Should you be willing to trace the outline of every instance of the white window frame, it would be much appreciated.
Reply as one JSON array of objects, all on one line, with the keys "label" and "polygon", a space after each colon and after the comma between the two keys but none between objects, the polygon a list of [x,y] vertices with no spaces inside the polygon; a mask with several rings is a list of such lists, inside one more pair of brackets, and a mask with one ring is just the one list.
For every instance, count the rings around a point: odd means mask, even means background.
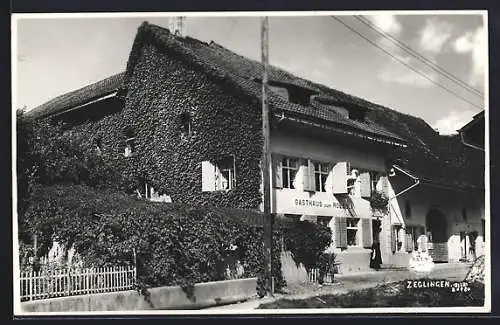
[{"label": "white window frame", "polygon": [[[347,223],[346,227],[347,247],[361,247],[362,245],[362,240],[361,227],[360,222],[361,224],[361,218],[358,218],[348,217],[346,221]],[[355,245],[350,245],[349,242],[349,230],[354,230],[356,231],[355,235],[356,243]],[[356,226],[349,226],[349,221],[351,220],[357,220],[357,222]]]},{"label": "white window frame", "polygon": [[[425,227],[420,225],[416,225],[414,224],[412,225],[407,225],[405,228],[406,232],[407,232],[411,233],[413,244],[413,251],[416,251],[418,248],[418,242],[417,229],[423,229],[424,233],[419,235],[425,235]],[[407,234],[404,235],[407,236]],[[397,240],[397,238],[394,239]],[[396,246],[397,248],[397,243]]]},{"label": "white window frame", "polygon": [[[281,188],[292,189],[297,189],[294,185],[295,180],[299,169],[300,161],[298,158],[282,156],[282,179],[283,187]],[[295,166],[292,166],[291,163],[293,161],[295,162]],[[293,171],[294,172],[293,179],[292,179],[291,175]],[[284,176],[286,172],[287,177],[285,178]],[[287,182],[284,181],[287,180]]]},{"label": "white window frame", "polygon": [[[322,162],[317,161],[313,161],[314,167],[315,186],[316,185],[315,191],[318,192],[327,192],[326,182],[331,172],[331,168],[330,164]],[[322,169],[325,168],[327,169]]]},{"label": "white window frame", "polygon": [[[234,156],[228,156],[218,161],[214,164],[215,168],[215,191],[228,191],[236,187],[236,179],[235,160]],[[227,186],[226,188],[222,187],[221,180],[224,172],[227,172],[227,177],[226,182]],[[226,159],[231,160],[227,166],[222,166],[221,168],[222,162]]]}]

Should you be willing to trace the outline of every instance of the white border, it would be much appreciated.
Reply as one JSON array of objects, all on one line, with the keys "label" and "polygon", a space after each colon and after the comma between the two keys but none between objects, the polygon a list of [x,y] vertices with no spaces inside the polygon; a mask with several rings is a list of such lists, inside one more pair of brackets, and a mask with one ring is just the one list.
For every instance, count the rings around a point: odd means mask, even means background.
[{"label": "white border", "polygon": [[18,316],[95,315],[179,315],[250,314],[318,314],[381,313],[484,313],[491,312],[491,243],[490,212],[489,145],[489,73],[489,58],[486,54],[486,66],[484,75],[485,93],[484,99],[485,115],[485,208],[486,235],[485,260],[487,266],[484,280],[488,284],[485,288],[485,307],[455,307],[399,308],[343,308],[321,309],[304,309],[260,310],[246,309],[224,310],[156,310],[134,311],[72,312],[51,312],[31,313],[22,311],[20,303],[18,243],[17,238],[17,215],[16,138],[17,78],[17,22],[21,19],[74,19],[97,18],[156,18],[177,16],[194,17],[258,17],[264,14],[271,17],[284,16],[292,17],[307,16],[327,16],[332,15],[339,16],[388,14],[399,15],[483,15],[486,38],[485,46],[488,47],[488,17],[487,10],[421,10],[407,11],[293,11],[271,12],[261,11],[243,12],[175,12],[133,13],[28,13],[11,15],[11,34],[12,54],[11,58],[12,74],[12,167],[12,183],[13,191],[12,195],[13,213],[13,257],[14,285],[13,289],[14,315]]}]

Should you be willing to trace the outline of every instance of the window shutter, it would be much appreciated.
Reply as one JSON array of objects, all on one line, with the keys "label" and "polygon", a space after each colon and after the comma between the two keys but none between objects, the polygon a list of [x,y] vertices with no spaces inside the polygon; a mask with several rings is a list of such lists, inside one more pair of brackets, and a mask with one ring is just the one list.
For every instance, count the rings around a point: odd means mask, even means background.
[{"label": "window shutter", "polygon": [[391,226],[391,250],[393,253],[396,252],[396,236],[395,232],[396,230],[395,226]]},{"label": "window shutter", "polygon": [[303,171],[302,173],[303,181],[303,190],[308,191],[315,191],[315,186],[314,169],[314,165],[311,160],[306,160],[308,161],[304,161],[303,165],[301,167]]},{"label": "window shutter", "polygon": [[339,248],[347,248],[347,228],[346,230],[347,224],[347,219],[344,217],[337,217],[335,221],[335,227],[336,235],[335,239],[336,245]]},{"label": "window shutter", "polygon": [[372,245],[372,224],[371,219],[361,219],[362,225],[362,239],[363,245],[366,249],[366,247],[371,247]]},{"label": "window shutter", "polygon": [[274,156],[273,158],[273,162],[274,182],[274,187],[277,188],[283,188],[282,171],[282,162],[281,157],[277,156]]},{"label": "window shutter", "polygon": [[371,182],[370,173],[366,172],[367,173],[361,173],[359,177],[360,179],[360,187],[361,197],[366,198],[370,198],[371,196]]},{"label": "window shutter", "polygon": [[407,228],[406,235],[406,248],[407,252],[412,252],[414,249],[414,245],[413,236],[410,230],[408,229]]},{"label": "window shutter", "polygon": [[382,193],[386,195],[388,198],[389,194],[389,181],[387,176],[383,176],[382,178],[381,176],[381,181]]},{"label": "window shutter", "polygon": [[334,194],[343,194],[347,193],[347,163],[345,162],[339,162],[335,164],[334,164],[332,172],[333,177],[332,178],[332,185],[333,189],[332,189]]},{"label": "window shutter", "polygon": [[202,190],[203,192],[214,191],[215,189],[215,166],[209,161],[202,161]]}]

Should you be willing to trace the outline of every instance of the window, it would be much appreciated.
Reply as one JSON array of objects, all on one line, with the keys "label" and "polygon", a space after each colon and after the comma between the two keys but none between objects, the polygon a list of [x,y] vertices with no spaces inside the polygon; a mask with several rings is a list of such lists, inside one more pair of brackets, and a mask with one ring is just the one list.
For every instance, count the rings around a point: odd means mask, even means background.
[{"label": "window", "polygon": [[466,207],[463,207],[462,210],[462,219],[463,221],[467,221],[467,211]]},{"label": "window", "polygon": [[233,156],[220,160],[216,165],[216,175],[215,179],[216,181],[215,190],[229,190],[235,187],[236,183],[234,160]]},{"label": "window", "polygon": [[325,184],[328,176],[329,174],[329,169],[328,164],[317,162],[315,163],[314,164],[314,170],[315,182],[316,192],[326,192],[326,188]]},{"label": "window", "polygon": [[370,172],[371,186],[371,191],[375,191],[377,188],[377,184],[380,178],[380,173],[378,172]]},{"label": "window", "polygon": [[192,134],[192,118],[189,112],[183,112],[180,116],[180,118],[181,136],[185,138],[186,137],[190,137]]},{"label": "window", "polygon": [[149,199],[151,198],[151,188],[144,179],[142,181],[141,179],[139,186],[136,190],[136,191],[138,198],[142,198]]},{"label": "window", "polygon": [[418,248],[418,238],[425,233],[425,230],[423,226],[406,226],[407,245],[406,246],[408,252],[419,249]]},{"label": "window", "polygon": [[298,159],[294,158],[290,158],[284,157],[282,160],[282,174],[283,188],[295,189],[294,183],[298,168]]},{"label": "window", "polygon": [[350,173],[347,178],[347,185],[348,193],[351,195],[356,195],[356,183],[358,179],[359,175],[359,171],[357,169],[353,168],[351,170],[350,168]]},{"label": "window", "polygon": [[124,132],[125,134],[125,146],[124,155],[125,157],[129,157],[134,153],[135,149],[135,135],[133,131],[129,126],[128,128],[126,128]]},{"label": "window", "polygon": [[400,251],[402,248],[402,226],[400,225],[393,225],[391,231],[392,231],[391,235],[392,239],[391,246],[392,251],[395,252]]},{"label": "window", "polygon": [[350,246],[359,246],[359,223],[360,219],[358,218],[347,218],[347,224],[346,228],[347,232],[347,245]]},{"label": "window", "polygon": [[236,185],[235,159],[231,156],[232,157],[226,157],[214,163],[210,161],[202,161],[202,191],[220,191],[229,190],[233,189]]},{"label": "window", "polygon": [[405,203],[405,214],[406,218],[411,218],[411,204],[409,200],[406,200]]},{"label": "window", "polygon": [[356,120],[354,121],[364,122],[365,120],[365,112],[360,110],[354,110],[350,109],[348,115],[349,113],[349,119]]},{"label": "window", "polygon": [[96,138],[94,144],[95,144],[95,148],[97,155],[100,155],[102,152],[102,139],[100,138]]}]

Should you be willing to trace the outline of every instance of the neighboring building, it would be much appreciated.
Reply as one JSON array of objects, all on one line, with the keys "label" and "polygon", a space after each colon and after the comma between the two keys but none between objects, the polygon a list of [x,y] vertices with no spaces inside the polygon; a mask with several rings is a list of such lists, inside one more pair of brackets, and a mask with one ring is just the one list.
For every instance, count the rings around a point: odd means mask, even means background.
[{"label": "neighboring building", "polygon": [[484,150],[485,146],[484,142],[485,130],[485,114],[484,110],[472,117],[474,119],[465,125],[458,131],[461,137],[462,142],[466,145],[480,150]]},{"label": "neighboring building", "polygon": [[[405,264],[419,231],[430,234],[435,257],[446,260],[458,260],[462,232],[465,238],[475,231],[482,235],[480,224],[484,217],[484,196],[481,180],[481,162],[472,161],[458,139],[441,137],[422,120],[300,78],[271,66],[269,73],[271,119],[272,183],[272,211],[282,218],[306,219],[329,225],[333,231],[333,243],[330,250],[338,253],[344,272],[368,270],[371,244],[376,236],[381,242],[384,264]],[[103,156],[113,160],[123,173],[136,180],[128,186],[147,198],[189,204],[200,204],[250,209],[262,209],[262,176],[260,161],[262,155],[261,110],[262,64],[236,54],[213,42],[208,44],[189,37],[177,37],[160,27],[144,23],[138,30],[125,72],[54,99],[29,112],[34,117],[66,121],[68,130],[86,132]],[[389,213],[373,211],[370,202],[377,193],[385,193],[390,199]],[[407,190],[413,183],[413,177],[418,178],[419,184]]]}]

